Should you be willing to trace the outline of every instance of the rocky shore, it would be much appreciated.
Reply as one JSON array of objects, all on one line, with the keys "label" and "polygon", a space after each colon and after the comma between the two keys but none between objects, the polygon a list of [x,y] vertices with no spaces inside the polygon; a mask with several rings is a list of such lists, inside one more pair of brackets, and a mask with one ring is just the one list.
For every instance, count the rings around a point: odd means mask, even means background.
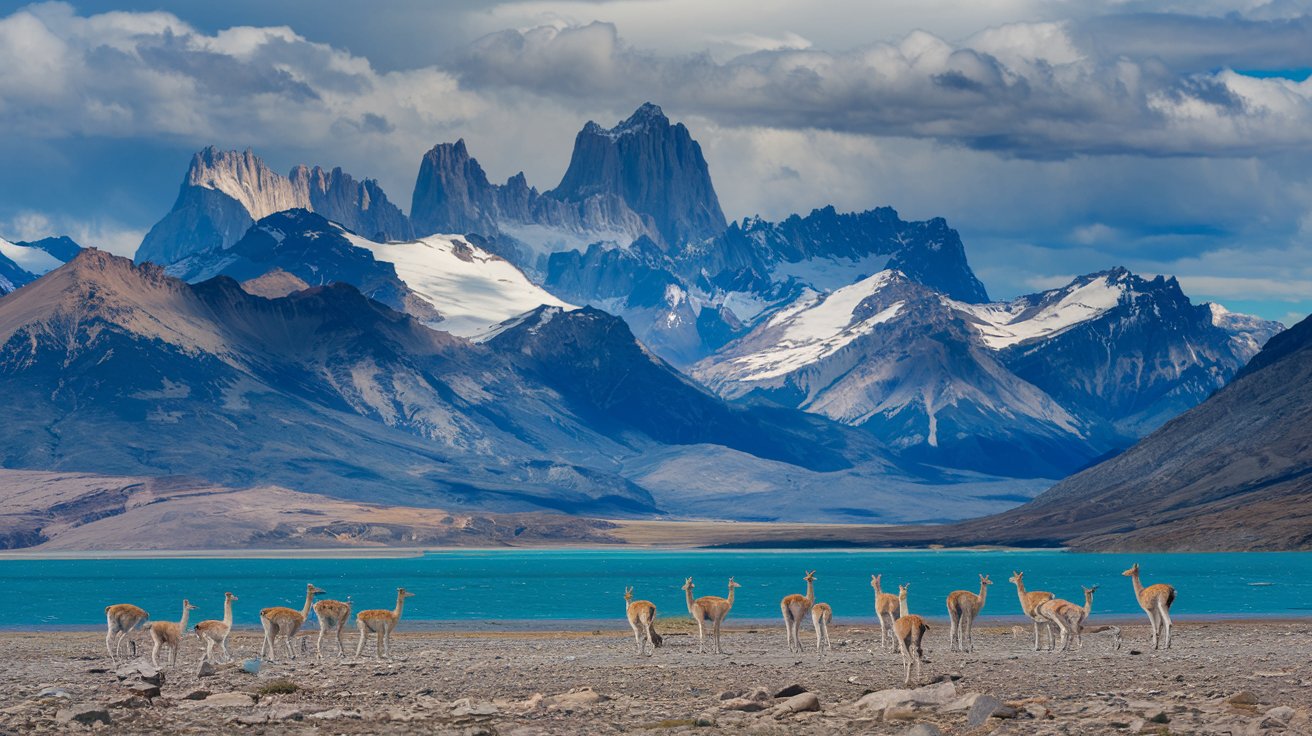
[{"label": "rocky shore", "polygon": [[1081,652],[1032,652],[1029,631],[997,626],[976,628],[974,653],[948,652],[946,625],[934,626],[926,636],[927,662],[921,687],[903,689],[900,656],[880,651],[877,626],[833,626],[834,651],[824,658],[786,653],[782,627],[729,630],[724,637],[725,655],[699,654],[687,620],[661,621],[667,642],[653,657],[638,657],[627,631],[526,633],[430,632],[397,635],[392,663],[363,658],[314,660],[313,647],[294,661],[262,662],[254,675],[240,666],[259,649],[257,632],[241,630],[234,635],[236,661],[201,675],[199,644],[188,640],[178,667],[159,674],[142,658],[116,667],[104,653],[103,635],[90,632],[0,633],[6,664],[0,674],[0,733],[51,733],[95,730],[107,733],[478,734],[742,733],[777,734],[1285,734],[1312,734],[1312,621],[1179,622],[1171,651],[1151,651],[1146,625],[1126,625],[1120,650],[1104,635],[1088,636]]}]

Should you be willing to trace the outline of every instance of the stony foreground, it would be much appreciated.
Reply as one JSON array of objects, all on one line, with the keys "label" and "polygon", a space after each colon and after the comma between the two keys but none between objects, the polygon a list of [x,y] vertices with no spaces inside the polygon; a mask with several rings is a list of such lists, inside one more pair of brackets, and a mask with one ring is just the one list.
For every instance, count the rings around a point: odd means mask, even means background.
[{"label": "stony foreground", "polygon": [[312,653],[293,662],[264,663],[256,676],[236,666],[259,649],[255,632],[235,633],[237,663],[198,677],[199,645],[189,640],[178,667],[159,678],[139,660],[117,672],[103,652],[103,637],[92,633],[0,633],[6,662],[0,677],[0,733],[35,733],[98,730],[108,733],[489,734],[729,733],[828,734],[1283,734],[1312,734],[1312,621],[1179,624],[1169,653],[1149,649],[1146,626],[1128,625],[1118,652],[1107,634],[1088,636],[1083,651],[1063,654],[1033,653],[1031,639],[1005,627],[978,627],[973,655],[947,652],[946,626],[935,626],[928,634],[923,688],[904,692],[899,656],[879,651],[877,627],[834,627],[834,652],[820,662],[812,649],[802,656],[785,653],[782,627],[729,631],[723,639],[727,655],[700,655],[685,622],[669,621],[666,645],[652,657],[636,657],[632,637],[616,630],[592,633],[478,634],[426,633],[397,636],[394,662],[314,660]]}]

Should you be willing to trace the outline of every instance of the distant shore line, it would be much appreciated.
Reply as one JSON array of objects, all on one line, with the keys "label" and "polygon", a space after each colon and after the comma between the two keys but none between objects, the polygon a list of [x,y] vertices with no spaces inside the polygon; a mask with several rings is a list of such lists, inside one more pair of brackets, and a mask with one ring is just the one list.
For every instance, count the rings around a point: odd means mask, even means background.
[{"label": "distant shore line", "polygon": [[427,554],[462,553],[510,553],[536,551],[587,552],[694,552],[793,553],[810,550],[828,553],[888,553],[943,552],[947,553],[978,552],[1075,552],[1061,547],[944,546],[890,547],[839,545],[775,546],[711,545],[691,546],[679,544],[661,545],[637,544],[562,544],[488,547],[463,547],[307,548],[231,550],[34,550],[14,549],[0,551],[0,561],[49,560],[195,559],[400,559],[421,557]]}]

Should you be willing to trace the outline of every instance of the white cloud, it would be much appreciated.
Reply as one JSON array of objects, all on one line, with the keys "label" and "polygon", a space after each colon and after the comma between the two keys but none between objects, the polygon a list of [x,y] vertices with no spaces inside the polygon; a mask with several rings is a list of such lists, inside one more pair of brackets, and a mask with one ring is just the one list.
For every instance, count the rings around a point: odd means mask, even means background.
[{"label": "white cloud", "polygon": [[130,256],[134,254],[145,234],[144,230],[125,226],[119,223],[101,220],[83,221],[65,216],[27,210],[16,214],[6,221],[0,222],[0,236],[11,241],[31,241],[54,236],[68,236],[83,247],[95,247],[117,255]]}]

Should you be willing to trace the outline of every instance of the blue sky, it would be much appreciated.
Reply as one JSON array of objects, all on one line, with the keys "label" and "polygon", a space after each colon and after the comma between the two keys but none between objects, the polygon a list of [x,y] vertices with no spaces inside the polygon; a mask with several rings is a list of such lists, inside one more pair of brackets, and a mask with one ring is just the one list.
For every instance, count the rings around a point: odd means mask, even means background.
[{"label": "blue sky", "polygon": [[574,133],[590,118],[611,125],[648,99],[688,124],[705,149],[727,215],[778,217],[830,203],[850,210],[891,204],[908,218],[942,216],[961,231],[974,267],[996,298],[1059,284],[1073,275],[1122,264],[1144,274],[1175,273],[1190,296],[1288,322],[1312,310],[1312,3],[1298,0],[1130,0],[826,1],[802,3],[680,0],[539,2],[180,2],[0,4],[0,236],[19,240],[57,232],[125,254],[169,207],[191,153],[204,145],[254,149],[279,171],[300,163],[334,166],[378,179],[393,200],[406,209],[420,157],[433,144],[462,137],[492,176],[501,180],[522,169],[541,190],[555,186],[565,168]]}]

